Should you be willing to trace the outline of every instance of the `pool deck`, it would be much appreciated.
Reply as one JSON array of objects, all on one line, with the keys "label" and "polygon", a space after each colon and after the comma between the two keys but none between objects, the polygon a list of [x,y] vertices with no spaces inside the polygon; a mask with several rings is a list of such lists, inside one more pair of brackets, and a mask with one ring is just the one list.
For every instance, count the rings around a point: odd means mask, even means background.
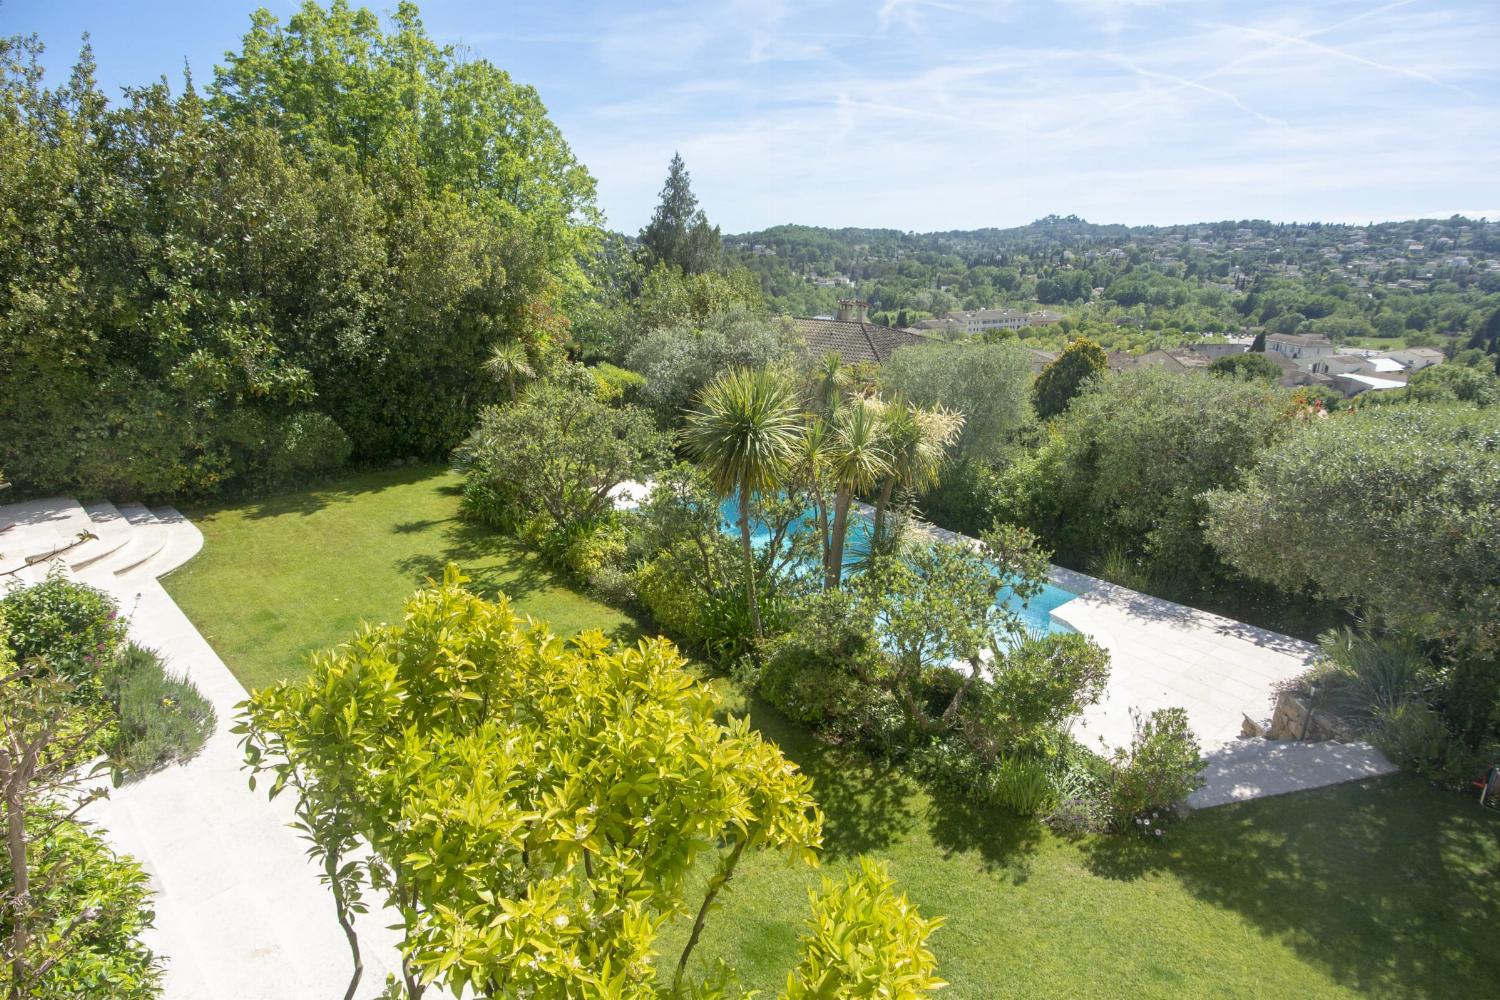
[{"label": "pool deck", "polygon": [[[1111,674],[1104,696],[1077,720],[1072,733],[1089,747],[1104,752],[1129,745],[1134,729],[1134,711],[1146,715],[1158,708],[1183,707],[1208,761],[1203,786],[1188,799],[1189,807],[1201,808],[1388,774],[1398,769],[1375,748],[1365,743],[1303,744],[1239,738],[1244,717],[1269,718],[1279,689],[1311,668],[1319,652],[1311,643],[1135,591],[1069,569],[1052,566],[1048,582],[1078,596],[1052,609],[1052,618],[1093,639],[1111,654]],[[926,524],[922,529],[937,538],[973,545],[975,539]]]}]

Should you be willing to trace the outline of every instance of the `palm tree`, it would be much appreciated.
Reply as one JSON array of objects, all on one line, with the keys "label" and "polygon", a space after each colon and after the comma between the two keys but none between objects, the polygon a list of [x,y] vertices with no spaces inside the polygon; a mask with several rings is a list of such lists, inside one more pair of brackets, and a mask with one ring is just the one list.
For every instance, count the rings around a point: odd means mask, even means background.
[{"label": "palm tree", "polygon": [[887,404],[884,413],[884,437],[890,456],[890,468],[883,479],[875,510],[874,535],[881,535],[894,490],[898,487],[913,493],[922,493],[936,484],[949,451],[957,441],[964,423],[963,414],[939,406],[927,408],[907,403],[899,397]]},{"label": "palm tree", "polygon": [[517,379],[529,379],[535,377],[535,372],[531,365],[524,345],[514,340],[495,344],[482,368],[498,382],[503,382],[507,387],[510,400],[514,402],[517,398]]},{"label": "palm tree", "polygon": [[808,420],[805,431],[799,443],[796,465],[796,474],[810,496],[819,537],[821,562],[824,566],[828,565],[830,546],[830,528],[827,484],[829,477],[832,435],[830,422],[819,415],[812,415]]},{"label": "palm tree", "polygon": [[837,351],[827,351],[819,358],[811,372],[811,389],[812,401],[818,413],[829,414],[835,409],[853,382],[853,373]]},{"label": "palm tree", "polygon": [[720,496],[738,495],[740,532],[745,578],[746,598],[755,639],[763,638],[758,604],[750,526],[751,494],[776,489],[796,456],[802,428],[795,394],[786,380],[772,371],[740,369],[720,375],[699,394],[698,408],[688,414],[684,438],[687,449],[705,469]]},{"label": "palm tree", "polygon": [[831,445],[830,468],[836,487],[832,536],[825,572],[825,589],[835,589],[841,585],[844,548],[848,522],[848,513],[855,493],[867,491],[890,470],[890,456],[883,441],[881,412],[884,406],[876,397],[857,397],[840,409],[835,419],[835,434]]}]

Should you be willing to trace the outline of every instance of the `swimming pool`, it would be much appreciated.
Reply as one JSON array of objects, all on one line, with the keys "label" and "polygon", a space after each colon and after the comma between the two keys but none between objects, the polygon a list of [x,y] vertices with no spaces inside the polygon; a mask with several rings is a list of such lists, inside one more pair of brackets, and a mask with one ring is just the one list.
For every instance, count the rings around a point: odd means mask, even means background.
[{"label": "swimming pool", "polygon": [[[1054,609],[1075,598],[1077,594],[1051,583],[1044,583],[1040,592],[1028,602],[1023,600],[1009,587],[1003,588],[995,604],[1018,612],[1027,629],[1034,634],[1071,633],[1077,631],[1050,614]],[[844,564],[847,571],[858,565],[868,553],[873,526],[868,517],[851,511],[849,531],[845,547]],[[739,529],[739,506],[737,497],[730,497],[721,504],[721,530],[738,537]],[[765,523],[751,520],[752,546],[761,547],[770,542],[771,530]],[[794,524],[794,531],[809,526],[814,515],[810,511],[802,513]]]}]

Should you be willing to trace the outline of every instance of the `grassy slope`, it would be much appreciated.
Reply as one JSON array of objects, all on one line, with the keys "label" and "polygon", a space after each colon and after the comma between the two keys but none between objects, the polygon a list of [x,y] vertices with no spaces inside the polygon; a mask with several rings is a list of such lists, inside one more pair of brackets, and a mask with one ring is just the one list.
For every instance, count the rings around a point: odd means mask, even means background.
[{"label": "grassy slope", "polygon": [[[1197,813],[1156,843],[1112,840],[1069,842],[1003,813],[932,799],[903,776],[813,741],[763,703],[735,703],[812,775],[826,818],[825,874],[835,874],[862,851],[888,858],[903,888],[926,913],[947,915],[934,943],[952,998],[1170,996],[1491,996],[1500,970],[1490,933],[1500,920],[1500,816],[1406,778],[1386,779]],[[167,580],[168,588],[241,678],[253,685],[298,672],[301,655],[343,639],[361,619],[390,615],[420,580],[456,559],[487,594],[500,587],[561,633],[595,625],[626,639],[639,631],[629,618],[566,590],[523,552],[455,521],[456,481],[431,468],[354,476],[339,484],[238,507],[192,513],[207,537],[203,554]],[[720,956],[738,965],[748,985],[774,992],[782,983],[806,909],[805,892],[820,876],[764,855],[746,860],[693,960],[699,970]],[[688,933],[685,919],[668,927],[661,942],[662,967],[669,971]]]}]

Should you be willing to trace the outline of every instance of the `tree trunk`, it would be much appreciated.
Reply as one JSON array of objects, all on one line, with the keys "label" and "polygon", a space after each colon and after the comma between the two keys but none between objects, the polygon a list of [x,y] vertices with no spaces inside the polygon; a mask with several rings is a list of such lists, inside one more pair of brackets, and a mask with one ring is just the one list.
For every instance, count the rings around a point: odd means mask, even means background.
[{"label": "tree trunk", "polygon": [[681,995],[681,985],[690,955],[698,942],[709,911],[716,896],[730,880],[747,841],[740,839],[725,860],[722,868],[709,885],[699,909],[688,941],[680,957],[674,976],[671,996],[675,998]]},{"label": "tree trunk", "polygon": [[745,577],[746,598],[754,637],[758,641],[763,638],[759,611],[754,569],[754,560],[751,537],[749,512],[750,492],[747,484],[742,484],[740,489],[739,506],[739,521]]},{"label": "tree trunk", "polygon": [[829,564],[830,546],[830,526],[828,514],[828,507],[825,498],[820,491],[815,494],[817,497],[815,501],[820,540],[821,556],[826,579]]},{"label": "tree trunk", "polygon": [[829,562],[825,575],[825,590],[838,589],[841,585],[848,514],[853,497],[852,490],[841,486],[836,494]]},{"label": "tree trunk", "polygon": [[957,690],[941,715],[941,721],[945,727],[950,728],[954,725],[959,711],[966,695],[980,675],[982,668],[982,662],[977,654],[970,658],[971,673]]},{"label": "tree trunk", "polygon": [[324,866],[334,898],[338,922],[346,938],[353,962],[353,971],[343,1000],[354,1000],[355,995],[363,973],[362,955],[357,935],[350,921],[344,891],[339,887],[338,872],[340,857],[331,851],[324,854]]},{"label": "tree trunk", "polygon": [[889,476],[884,480],[875,510],[872,540],[881,539],[887,510],[892,496],[895,483],[895,476]]}]

